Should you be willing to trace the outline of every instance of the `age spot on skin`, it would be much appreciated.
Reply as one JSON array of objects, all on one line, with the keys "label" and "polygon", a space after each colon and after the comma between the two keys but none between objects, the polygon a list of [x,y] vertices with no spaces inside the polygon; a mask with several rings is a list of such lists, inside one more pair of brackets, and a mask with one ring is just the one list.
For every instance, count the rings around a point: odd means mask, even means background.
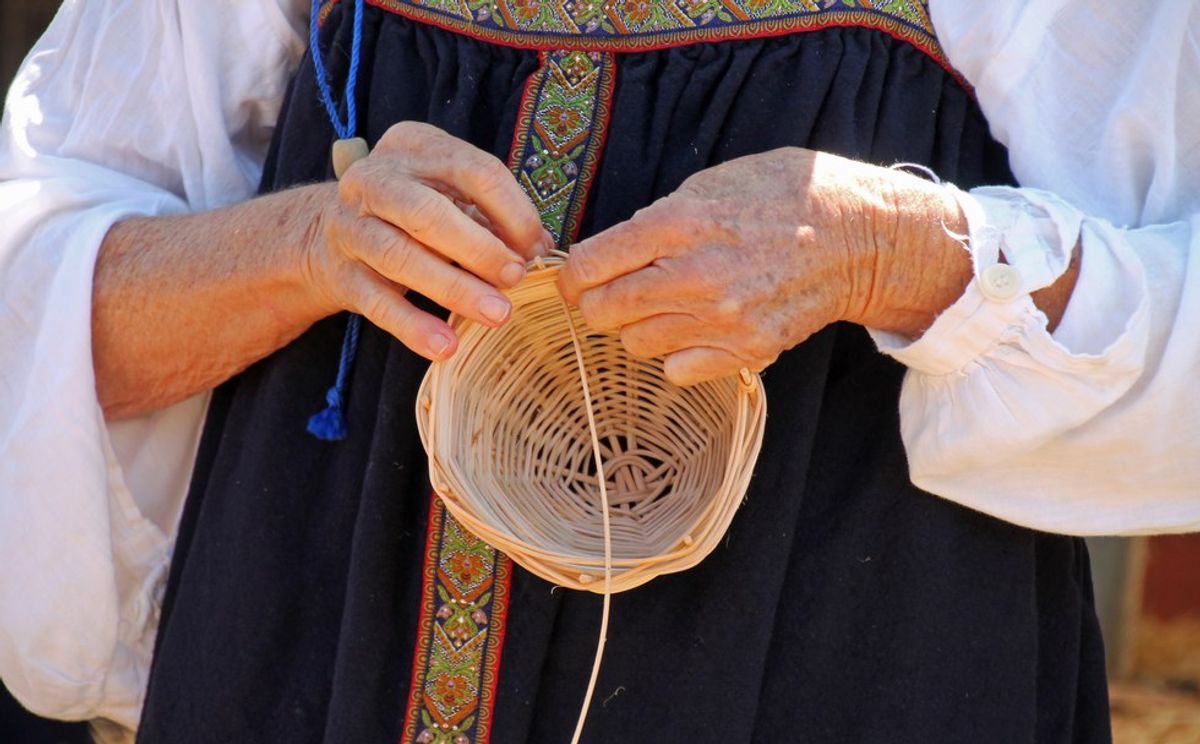
[{"label": "age spot on skin", "polygon": [[737,298],[731,297],[726,297],[719,302],[717,309],[720,316],[725,317],[732,317],[738,315],[742,309],[742,304]]}]

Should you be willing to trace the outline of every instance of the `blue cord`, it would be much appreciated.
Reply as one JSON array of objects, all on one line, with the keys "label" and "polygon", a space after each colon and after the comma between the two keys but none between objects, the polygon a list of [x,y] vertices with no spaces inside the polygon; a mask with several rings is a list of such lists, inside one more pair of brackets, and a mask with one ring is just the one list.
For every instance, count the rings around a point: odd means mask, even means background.
[{"label": "blue cord", "polygon": [[338,441],[347,437],[347,426],[344,412],[345,392],[345,385],[353,363],[357,347],[362,318],[359,314],[350,315],[343,339],[339,364],[335,383],[326,393],[327,407],[309,418],[307,429],[311,435],[325,441]]},{"label": "blue cord", "polygon": [[[356,136],[357,113],[356,109],[355,90],[360,60],[363,10],[363,0],[355,0],[351,56],[344,97],[346,105],[346,123],[341,121],[324,68],[318,43],[318,24],[321,0],[312,0],[310,24],[310,49],[316,81],[323,103],[333,127],[340,139],[350,139]],[[327,441],[338,441],[347,437],[347,426],[344,411],[347,381],[355,360],[362,320],[360,315],[354,314],[349,318],[344,336],[335,384],[325,393],[327,407],[311,417],[307,425],[308,432],[319,439]]]},{"label": "blue cord", "polygon": [[355,88],[360,59],[363,9],[363,0],[355,0],[354,9],[354,19],[350,67],[348,72],[345,93],[347,120],[345,124],[341,122],[320,54],[318,37],[319,27],[320,0],[312,0],[310,24],[310,52],[317,84],[321,94],[323,103],[332,124],[340,139],[350,139],[356,136],[356,111]]}]

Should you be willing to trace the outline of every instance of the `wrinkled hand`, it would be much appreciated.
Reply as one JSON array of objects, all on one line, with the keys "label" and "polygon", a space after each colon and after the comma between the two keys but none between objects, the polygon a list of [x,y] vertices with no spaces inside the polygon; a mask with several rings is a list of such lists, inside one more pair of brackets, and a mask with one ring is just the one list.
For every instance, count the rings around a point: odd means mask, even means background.
[{"label": "wrinkled hand", "polygon": [[432,360],[448,358],[457,346],[457,337],[447,322],[418,309],[403,296],[408,288],[459,314],[493,327],[506,322],[512,307],[500,289],[514,286],[524,277],[526,260],[553,248],[553,240],[543,228],[536,210],[502,161],[434,127],[404,121],[390,128],[367,157],[351,165],[337,185],[337,198],[323,209],[304,252],[305,273],[318,303],[333,311],[344,309],[360,313],[414,351]]},{"label": "wrinkled hand", "polygon": [[601,330],[618,330],[629,353],[641,357],[664,357],[667,377],[681,386],[733,374],[743,367],[760,372],[782,353],[834,321],[846,320],[917,336],[961,294],[972,273],[968,255],[944,230],[964,231],[958,205],[940,187],[905,173],[806,150],[787,148],[729,161],[691,176],[676,192],[637,212],[631,219],[574,245],[558,282],[565,297],[580,306],[588,325]]}]

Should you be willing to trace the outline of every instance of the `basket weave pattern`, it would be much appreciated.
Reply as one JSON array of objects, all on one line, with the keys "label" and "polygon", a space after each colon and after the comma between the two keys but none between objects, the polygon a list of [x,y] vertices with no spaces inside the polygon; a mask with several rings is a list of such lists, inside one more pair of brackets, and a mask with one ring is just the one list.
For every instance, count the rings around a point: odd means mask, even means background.
[{"label": "basket weave pattern", "polygon": [[[625,351],[617,334],[589,330],[578,309],[565,305],[554,282],[563,259],[552,257],[535,261],[523,282],[507,293],[513,305],[512,320],[500,329],[490,329],[459,317],[450,319],[461,340],[453,359],[431,366],[418,393],[417,418],[421,439],[429,457],[431,481],[450,512],[469,530],[538,576],[561,586],[604,593],[605,537],[593,437],[598,440],[611,532],[611,592],[634,588],[659,575],[693,567],[718,545],[745,493],[762,440],[766,401],[759,376],[748,373],[681,389],[666,380],[661,360],[636,360]],[[579,359],[586,371],[596,431],[589,424]]]}]

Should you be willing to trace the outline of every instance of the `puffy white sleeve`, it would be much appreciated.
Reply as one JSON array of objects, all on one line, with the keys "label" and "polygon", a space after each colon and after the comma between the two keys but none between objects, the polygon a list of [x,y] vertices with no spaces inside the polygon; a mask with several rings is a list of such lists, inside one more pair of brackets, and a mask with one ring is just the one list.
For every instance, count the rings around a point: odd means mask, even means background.
[{"label": "puffy white sleeve", "polygon": [[96,397],[91,351],[91,292],[95,255],[110,225],[124,218],[202,210],[245,199],[254,192],[290,70],[303,49],[296,27],[306,22],[297,11],[269,0],[200,3],[169,0],[67,0],[49,29],[27,58],[8,94],[0,140],[0,429],[0,679],[25,706],[42,715],[71,719],[107,718],[129,728],[136,726],[152,649],[159,599],[208,397],[201,395],[144,418],[106,424]]},{"label": "puffy white sleeve", "polygon": [[[875,332],[877,344],[909,367],[901,392],[901,427],[914,483],[928,491],[1003,519],[1048,531],[1076,534],[1127,534],[1200,530],[1200,135],[1200,3],[1140,1],[1101,5],[1068,0],[971,3],[931,0],[932,15],[950,58],[971,82],[996,137],[1007,145],[1021,188],[982,188],[958,197],[968,219],[977,279],[916,343]],[[1028,294],[1056,280],[1077,243],[1081,248],[1080,276],[1063,319],[1053,334]]]}]

